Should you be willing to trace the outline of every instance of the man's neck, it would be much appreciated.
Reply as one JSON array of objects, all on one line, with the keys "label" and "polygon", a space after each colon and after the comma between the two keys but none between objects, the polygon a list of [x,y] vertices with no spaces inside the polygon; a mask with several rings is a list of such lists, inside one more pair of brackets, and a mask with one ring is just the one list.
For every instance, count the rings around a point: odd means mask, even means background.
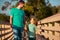
[{"label": "man's neck", "polygon": [[21,9],[21,7],[19,6],[16,7],[19,9]]}]

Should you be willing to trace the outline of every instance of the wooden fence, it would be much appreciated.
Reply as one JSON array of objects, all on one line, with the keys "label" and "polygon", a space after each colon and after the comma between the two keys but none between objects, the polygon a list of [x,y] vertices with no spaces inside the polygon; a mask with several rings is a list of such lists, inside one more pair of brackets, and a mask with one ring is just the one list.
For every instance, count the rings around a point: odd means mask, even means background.
[{"label": "wooden fence", "polygon": [[60,40],[60,13],[57,14],[44,19],[40,20],[41,24],[41,26],[40,31],[41,29],[40,34],[42,35],[46,38],[48,38],[48,40]]},{"label": "wooden fence", "polygon": [[0,40],[13,40],[14,38],[13,39],[14,36],[12,30],[13,29],[11,29],[9,24],[0,24]]},{"label": "wooden fence", "polygon": [[[48,39],[46,40],[60,40],[60,13],[57,14],[44,19],[40,20],[41,24],[40,25],[40,35],[45,36],[43,37]],[[10,25],[5,23],[0,23],[0,40],[13,40],[14,38],[14,37],[11,27],[10,29]]]}]

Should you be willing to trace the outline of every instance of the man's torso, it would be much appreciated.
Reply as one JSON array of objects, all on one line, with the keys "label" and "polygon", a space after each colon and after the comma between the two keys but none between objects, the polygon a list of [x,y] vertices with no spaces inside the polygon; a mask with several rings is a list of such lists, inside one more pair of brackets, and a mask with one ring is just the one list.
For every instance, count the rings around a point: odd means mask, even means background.
[{"label": "man's torso", "polygon": [[17,26],[18,27],[23,27],[24,25],[24,11],[21,9],[13,8],[12,13],[13,11],[13,25]]}]

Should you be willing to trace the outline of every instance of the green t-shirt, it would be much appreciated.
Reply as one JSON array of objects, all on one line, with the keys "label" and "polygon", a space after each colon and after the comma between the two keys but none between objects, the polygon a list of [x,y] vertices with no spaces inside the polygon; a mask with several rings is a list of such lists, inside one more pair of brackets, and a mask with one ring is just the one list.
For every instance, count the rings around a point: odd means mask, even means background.
[{"label": "green t-shirt", "polygon": [[28,27],[29,33],[28,31],[28,36],[32,38],[35,38],[36,37],[36,33],[35,35],[36,31],[37,28],[35,24],[29,24]]},{"label": "green t-shirt", "polygon": [[10,16],[14,17],[13,18],[12,26],[13,25],[14,25],[13,28],[15,26],[20,27],[24,27],[24,17],[25,15],[24,10],[16,8],[12,8],[10,11]]}]

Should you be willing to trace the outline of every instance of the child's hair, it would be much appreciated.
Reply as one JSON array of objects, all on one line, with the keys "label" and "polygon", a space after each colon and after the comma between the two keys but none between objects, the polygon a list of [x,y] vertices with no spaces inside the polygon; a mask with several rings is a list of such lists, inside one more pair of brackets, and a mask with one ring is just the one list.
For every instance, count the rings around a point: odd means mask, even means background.
[{"label": "child's hair", "polygon": [[37,21],[35,17],[31,17],[30,20],[31,22],[32,18],[34,20],[34,24],[38,23],[35,21]]}]

